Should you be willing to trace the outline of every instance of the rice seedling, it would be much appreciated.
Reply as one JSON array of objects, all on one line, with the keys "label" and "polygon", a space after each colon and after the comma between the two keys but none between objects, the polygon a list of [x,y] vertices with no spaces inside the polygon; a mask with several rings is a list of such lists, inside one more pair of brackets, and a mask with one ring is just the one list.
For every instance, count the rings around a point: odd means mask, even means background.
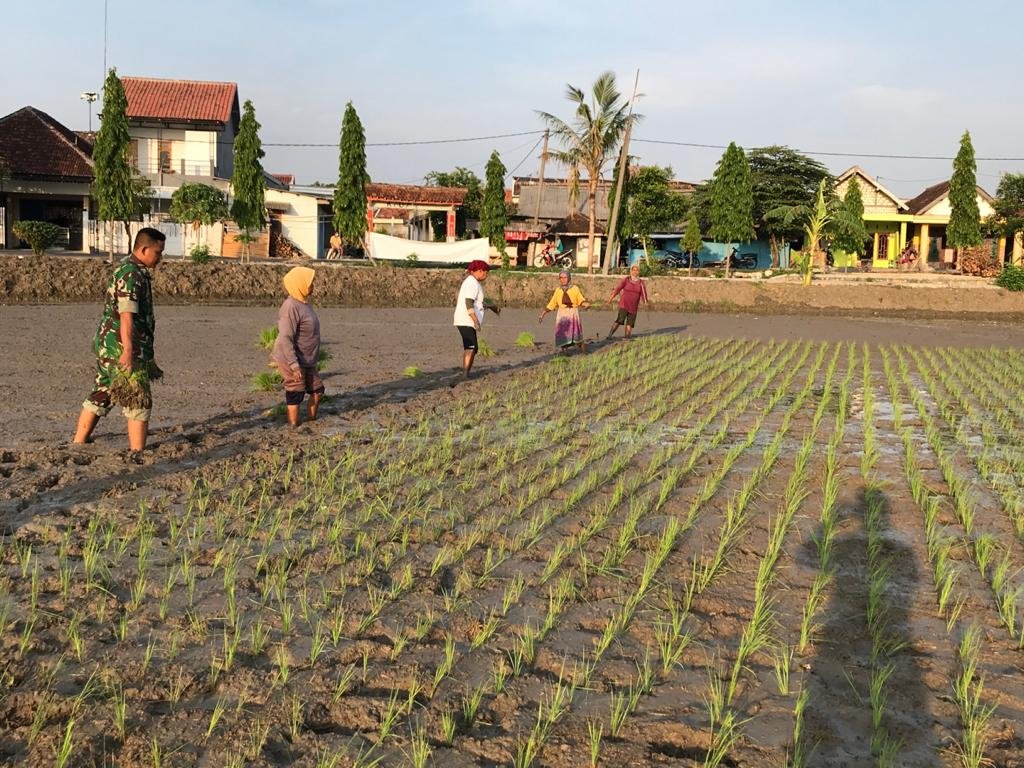
[{"label": "rice seedling", "polygon": [[440,716],[441,742],[447,746],[451,746],[454,742],[456,730],[456,718],[454,712],[450,710],[444,710]]},{"label": "rice seedling", "polygon": [[272,326],[261,330],[257,341],[256,346],[260,348],[268,351],[272,349],[275,343],[279,333],[279,328],[276,326]]},{"label": "rice seedling", "polygon": [[524,348],[533,348],[535,345],[535,337],[533,333],[524,331],[518,335],[514,342],[516,346]]},{"label": "rice seedling", "polygon": [[223,698],[219,698],[215,703],[214,707],[211,713],[206,732],[205,738],[207,742],[227,709],[227,701]]}]

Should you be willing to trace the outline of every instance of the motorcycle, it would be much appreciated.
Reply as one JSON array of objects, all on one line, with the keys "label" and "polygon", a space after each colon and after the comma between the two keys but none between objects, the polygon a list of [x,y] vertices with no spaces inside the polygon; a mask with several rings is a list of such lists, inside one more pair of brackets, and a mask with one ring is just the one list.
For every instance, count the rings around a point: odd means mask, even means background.
[{"label": "motorcycle", "polygon": [[572,250],[559,253],[554,248],[543,250],[534,256],[533,266],[538,267],[550,267],[557,266],[563,268],[569,268],[573,266]]},{"label": "motorcycle", "polygon": [[757,268],[758,262],[758,258],[756,253],[740,253],[734,248],[729,256],[731,268],[747,270],[753,270]]}]

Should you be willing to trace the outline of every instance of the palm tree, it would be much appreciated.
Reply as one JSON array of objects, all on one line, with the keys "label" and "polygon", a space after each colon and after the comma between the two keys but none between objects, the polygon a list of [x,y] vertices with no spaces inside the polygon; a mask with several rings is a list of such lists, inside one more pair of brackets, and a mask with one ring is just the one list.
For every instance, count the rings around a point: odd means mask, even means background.
[{"label": "palm tree", "polygon": [[616,150],[630,120],[640,119],[638,115],[629,116],[629,103],[617,90],[614,72],[606,71],[599,76],[592,86],[589,103],[584,91],[569,84],[566,89],[566,97],[575,107],[575,115],[567,122],[547,112],[538,111],[539,115],[564,148],[551,152],[552,157],[569,169],[570,178],[578,180],[581,168],[587,175],[587,198],[589,225],[588,236],[589,271],[593,273],[597,186],[607,162],[615,156]]}]

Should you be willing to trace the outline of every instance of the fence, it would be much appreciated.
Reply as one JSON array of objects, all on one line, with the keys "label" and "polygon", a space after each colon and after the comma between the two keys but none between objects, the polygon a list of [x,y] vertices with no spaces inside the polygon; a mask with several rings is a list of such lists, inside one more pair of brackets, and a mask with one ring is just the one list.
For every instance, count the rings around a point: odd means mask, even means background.
[{"label": "fence", "polygon": [[208,247],[211,256],[221,256],[224,227],[219,221],[211,225],[200,225],[198,229],[166,220],[151,220],[147,215],[142,222],[129,222],[130,236],[126,232],[122,222],[109,223],[90,220],[88,233],[90,249],[95,252],[109,253],[112,244],[114,253],[129,253],[133,238],[142,227],[152,227],[162,232],[167,237],[164,252],[167,257],[184,257],[194,246],[203,245]]}]

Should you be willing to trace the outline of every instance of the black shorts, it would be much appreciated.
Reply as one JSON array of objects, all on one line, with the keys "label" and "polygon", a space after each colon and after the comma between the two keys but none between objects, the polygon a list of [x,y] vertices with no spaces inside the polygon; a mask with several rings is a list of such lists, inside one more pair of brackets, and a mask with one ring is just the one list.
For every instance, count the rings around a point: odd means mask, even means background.
[{"label": "black shorts", "polygon": [[619,308],[616,323],[620,325],[625,325],[631,327],[635,326],[637,316],[637,312],[629,313],[625,308]]},{"label": "black shorts", "polygon": [[477,330],[473,327],[469,326],[456,326],[462,338],[463,346],[464,350],[478,350]]}]

